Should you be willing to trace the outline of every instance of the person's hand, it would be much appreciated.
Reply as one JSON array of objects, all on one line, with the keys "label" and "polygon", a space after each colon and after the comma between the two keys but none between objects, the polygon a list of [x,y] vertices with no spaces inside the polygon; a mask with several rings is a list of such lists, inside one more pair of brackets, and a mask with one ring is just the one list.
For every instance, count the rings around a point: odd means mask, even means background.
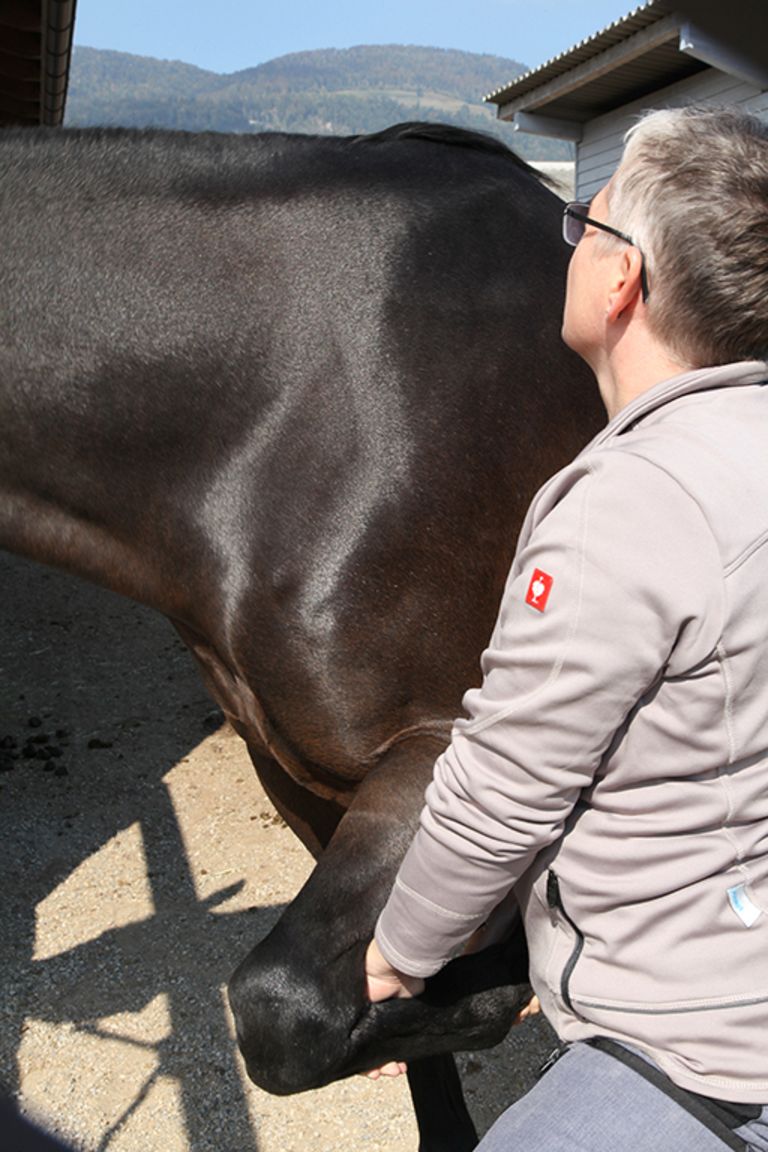
[{"label": "person's hand", "polygon": [[424,980],[401,973],[390,965],[382,955],[374,939],[368,947],[365,960],[366,989],[371,1004],[392,998],[409,998],[420,994],[424,988]]},{"label": "person's hand", "polygon": [[528,1018],[541,1012],[541,1006],[538,996],[534,995],[528,1003],[518,1014],[513,1023],[516,1025],[521,1023]]},{"label": "person's hand", "polygon": [[[383,957],[375,941],[372,941],[368,948],[365,961],[366,989],[370,1002],[375,1003],[394,998],[410,998],[422,992],[424,987],[423,979],[406,975],[393,968]],[[395,1077],[407,1071],[407,1065],[399,1061],[391,1061],[386,1064],[369,1071],[365,1075],[374,1080],[382,1077]]]}]

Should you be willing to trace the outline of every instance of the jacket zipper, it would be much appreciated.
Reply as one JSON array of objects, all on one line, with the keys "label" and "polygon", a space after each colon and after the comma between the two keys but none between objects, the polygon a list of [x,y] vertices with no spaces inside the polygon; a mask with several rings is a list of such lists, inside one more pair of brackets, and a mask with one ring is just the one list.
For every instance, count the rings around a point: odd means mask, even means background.
[{"label": "jacket zipper", "polygon": [[548,872],[546,891],[548,907],[559,914],[572,930],[575,936],[575,944],[561,974],[560,987],[562,999],[569,1011],[575,1012],[569,989],[570,978],[582,952],[584,944],[584,937],[574,922],[567,913],[563,905],[558,876],[551,868]]}]

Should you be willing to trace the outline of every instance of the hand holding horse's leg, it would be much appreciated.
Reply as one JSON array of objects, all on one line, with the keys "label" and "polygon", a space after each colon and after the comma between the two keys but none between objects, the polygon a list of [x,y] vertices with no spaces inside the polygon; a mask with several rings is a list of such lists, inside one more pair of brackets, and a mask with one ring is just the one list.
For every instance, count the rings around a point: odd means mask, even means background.
[{"label": "hand holding horse's leg", "polygon": [[[406,976],[390,966],[383,957],[374,939],[367,949],[365,965],[367,995],[370,1002],[375,1003],[392,998],[406,999],[419,994],[424,989],[424,981],[419,978]],[[391,1061],[364,1074],[369,1078],[375,1080],[383,1076],[392,1077],[405,1073],[408,1065],[400,1061]]]}]

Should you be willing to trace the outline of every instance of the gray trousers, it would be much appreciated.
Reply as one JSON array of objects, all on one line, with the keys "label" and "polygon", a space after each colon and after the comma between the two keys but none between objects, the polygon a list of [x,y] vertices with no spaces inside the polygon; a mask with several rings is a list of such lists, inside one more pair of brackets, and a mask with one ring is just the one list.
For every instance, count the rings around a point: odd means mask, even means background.
[{"label": "gray trousers", "polygon": [[714,1131],[707,1113],[703,1121],[633,1069],[606,1052],[584,1043],[572,1044],[525,1096],[510,1107],[496,1122],[478,1146],[477,1152],[723,1152],[727,1149],[741,1149],[745,1152],[768,1152],[768,1107],[762,1109],[761,1115],[734,1129],[714,1121]]}]

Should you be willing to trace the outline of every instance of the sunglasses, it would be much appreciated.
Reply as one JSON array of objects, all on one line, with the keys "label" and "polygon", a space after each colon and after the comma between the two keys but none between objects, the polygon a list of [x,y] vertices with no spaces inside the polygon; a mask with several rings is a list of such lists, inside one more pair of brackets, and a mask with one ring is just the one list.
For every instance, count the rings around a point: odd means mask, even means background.
[{"label": "sunglasses", "polygon": [[570,202],[565,205],[563,216],[563,239],[570,245],[575,247],[583,237],[587,224],[614,236],[637,248],[641,256],[641,285],[643,302],[647,301],[649,292],[645,260],[642,252],[630,236],[602,222],[595,220],[589,216],[589,205],[576,202]]}]

